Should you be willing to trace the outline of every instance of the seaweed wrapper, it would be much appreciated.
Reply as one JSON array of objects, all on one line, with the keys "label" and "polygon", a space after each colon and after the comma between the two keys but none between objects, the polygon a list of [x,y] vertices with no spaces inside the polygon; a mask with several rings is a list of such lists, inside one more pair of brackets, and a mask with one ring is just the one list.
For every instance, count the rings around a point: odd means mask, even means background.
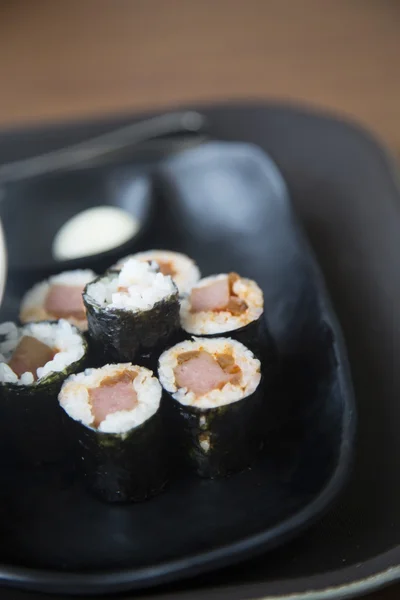
[{"label": "seaweed wrapper", "polygon": [[56,462],[64,458],[68,451],[62,423],[62,411],[57,398],[63,382],[70,375],[84,369],[86,365],[87,353],[87,344],[83,336],[85,352],[82,358],[67,366],[63,371],[51,373],[40,381],[31,385],[0,384],[0,415],[1,441],[7,462],[14,462],[29,465],[37,465]]},{"label": "seaweed wrapper", "polygon": [[265,405],[263,377],[256,390],[250,395],[236,402],[215,408],[205,409],[180,404],[168,394],[168,406],[170,417],[180,441],[181,449],[188,462],[197,474],[202,477],[211,478],[223,477],[242,470],[251,465],[263,445],[263,431],[262,425],[265,415]]},{"label": "seaweed wrapper", "polygon": [[102,307],[89,296],[86,288],[83,297],[87,312],[90,339],[95,346],[97,354],[104,356],[104,362],[111,360],[117,362],[134,362],[144,358],[141,363],[147,366],[153,363],[152,357],[157,356],[169,345],[175,343],[180,329],[178,292],[158,302],[150,310],[140,311]]},{"label": "seaweed wrapper", "polygon": [[133,502],[142,501],[155,495],[162,491],[168,481],[168,455],[161,408],[144,423],[122,434],[105,433],[84,425],[71,419],[65,414],[65,421],[69,436],[75,444],[76,456],[80,470],[89,489],[99,498],[108,502]]}]

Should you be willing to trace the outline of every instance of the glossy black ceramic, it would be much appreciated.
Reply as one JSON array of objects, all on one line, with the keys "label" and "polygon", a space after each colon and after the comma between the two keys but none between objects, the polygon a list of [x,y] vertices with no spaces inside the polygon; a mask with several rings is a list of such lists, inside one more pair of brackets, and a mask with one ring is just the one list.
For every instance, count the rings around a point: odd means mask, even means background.
[{"label": "glossy black ceramic", "polygon": [[118,254],[113,250],[86,258],[62,261],[61,265],[52,258],[52,242],[59,228],[71,218],[83,210],[101,205],[116,206],[135,216],[144,227],[147,222],[150,191],[150,181],[148,175],[148,165],[144,164],[140,167],[94,168],[44,176],[10,183],[3,186],[3,200],[0,206],[0,214],[5,233],[9,257],[9,269],[13,275],[23,277],[35,276],[72,268],[80,268],[88,265],[98,270],[107,260],[110,265],[115,257],[119,256],[130,247],[128,242],[118,249]]},{"label": "glossy black ceramic", "polygon": [[[305,229],[322,270],[343,330],[349,354],[358,413],[357,444],[354,470],[349,484],[333,509],[303,535],[279,548],[237,565],[144,592],[125,593],[124,597],[142,600],[152,597],[162,600],[246,600],[250,598],[304,600],[323,598],[347,598],[362,594],[400,578],[400,437],[398,433],[400,418],[400,372],[394,359],[400,352],[400,313],[398,309],[400,294],[400,254],[398,250],[400,223],[400,196],[397,173],[385,150],[366,131],[351,123],[293,106],[248,104],[203,107],[209,121],[210,134],[218,139],[256,143],[271,155],[286,179],[295,211]],[[60,147],[118,127],[134,120],[130,117],[2,132],[0,139],[0,160],[9,161]],[[2,568],[3,580],[30,587],[39,580],[37,569],[20,569],[17,560]],[[13,600],[60,598],[60,594],[46,595],[3,589],[2,598]],[[98,580],[96,576],[87,576],[92,584]],[[112,573],[105,581],[115,581]],[[64,581],[71,579],[65,572]],[[4,543],[4,558],[8,546]]]},{"label": "glossy black ceramic", "polygon": [[[1,561],[18,566],[22,586],[24,574],[32,576],[29,587],[43,590],[88,593],[146,587],[225,566],[274,547],[299,533],[324,512],[343,487],[350,467],[354,437],[355,413],[351,385],[341,334],[313,256],[297,225],[283,180],[274,164],[255,146],[216,143],[204,145],[162,163],[157,167],[155,191],[150,199],[153,217],[142,240],[143,246],[159,246],[181,250],[194,257],[204,274],[233,269],[258,281],[264,291],[266,316],[282,360],[282,380],[264,398],[271,408],[265,449],[251,468],[228,479],[206,481],[181,471],[163,494],[145,503],[117,507],[104,504],[87,494],[69,467],[25,472],[4,467],[0,509]],[[73,192],[74,177],[71,173],[71,196],[82,194],[78,186]],[[56,196],[55,177],[52,181],[52,195]],[[8,578],[0,565],[0,578]],[[104,173],[118,181],[115,173]]]},{"label": "glossy black ceramic", "polygon": [[[133,145],[122,151],[92,159],[89,166],[84,162],[71,167],[52,171],[49,166],[45,175],[27,177],[22,166],[20,179],[16,174],[19,169],[13,168],[14,177],[10,179],[0,175],[0,214],[5,232],[8,251],[8,266],[14,277],[26,281],[64,270],[89,267],[98,272],[136,245],[140,243],[140,239],[147,226],[149,218],[151,186],[149,175],[155,163],[172,154],[197,145],[204,138],[201,130],[196,133],[173,135]],[[54,238],[61,226],[78,213],[99,206],[119,207],[137,219],[138,231],[135,238],[118,247],[92,256],[59,261],[54,258],[52,248]],[[18,158],[25,157],[26,143],[19,148]],[[125,140],[126,128],[121,127],[120,140]],[[47,162],[43,156],[41,165],[52,164],[51,157]],[[163,115],[171,117],[176,121],[178,115],[170,114]],[[5,154],[6,163],[10,160],[10,155]],[[47,156],[54,157],[56,153],[51,153]],[[12,160],[15,156],[10,148]],[[152,130],[158,125],[153,122]],[[41,145],[38,139],[38,150]],[[43,152],[49,151],[48,146]],[[116,131],[113,135],[118,138]],[[146,122],[138,124],[144,126]]]}]

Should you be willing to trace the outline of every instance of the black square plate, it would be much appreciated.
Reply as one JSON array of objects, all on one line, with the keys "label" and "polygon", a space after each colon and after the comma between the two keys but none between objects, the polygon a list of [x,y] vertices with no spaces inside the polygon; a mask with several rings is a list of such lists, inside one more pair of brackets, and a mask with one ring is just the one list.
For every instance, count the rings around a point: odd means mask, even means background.
[{"label": "black square plate", "polygon": [[[338,509],[298,541],[232,571],[223,571],[195,583],[208,587],[196,592],[187,583],[171,591],[171,597],[195,597],[204,594],[211,598],[214,585],[227,597],[255,597],[270,594],[297,592],[342,584],[356,579],[357,570],[342,567],[365,561],[366,574],[372,574],[398,561],[397,550],[382,556],[398,542],[397,511],[399,493],[395,428],[398,412],[395,393],[396,375],[392,369],[395,340],[393,333],[394,313],[389,311],[390,302],[398,291],[398,279],[394,277],[396,260],[393,256],[395,224],[398,217],[397,192],[386,157],[370,138],[355,127],[285,107],[226,107],[207,110],[214,137],[257,142],[271,153],[286,177],[295,206],[306,227],[324,270],[348,341],[360,412],[360,448],[353,482]],[[300,245],[300,263],[288,260],[286,264],[293,266],[290,289],[302,289],[299,282],[308,281],[306,295],[296,295],[294,305],[302,316],[313,315],[314,319],[305,319],[303,328],[293,313],[293,337],[277,339],[286,354],[299,356],[299,343],[310,340],[309,351],[304,354],[306,368],[318,364],[324,376],[309,394],[300,394],[300,398],[328,397],[334,371],[336,402],[324,406],[343,406],[341,424],[348,424],[348,408],[347,379],[343,371],[342,351],[337,349],[338,332],[311,256],[298,233],[290,212],[285,209],[282,214],[295,234],[292,238]],[[56,572],[48,572],[46,582],[36,580],[39,572],[34,568],[21,573],[15,556],[9,568],[3,570],[4,578],[17,584],[44,589],[63,589]],[[248,509],[248,518],[240,520],[244,505],[239,503],[236,514],[239,529],[233,530],[221,518],[225,547],[211,550],[206,535],[196,549],[213,563],[229,545],[231,556],[235,532],[253,523],[252,507]],[[84,575],[86,590],[123,589],[125,573],[103,573],[103,585],[99,585],[98,573]],[[303,482],[309,508],[310,493],[320,500],[339,471],[334,468],[319,479],[318,485],[313,477],[301,477],[296,483]],[[114,514],[106,524],[124,536],[129,529],[123,513]],[[282,269],[274,272],[278,287],[267,293],[269,306],[278,307]],[[262,471],[258,494],[262,494],[265,470],[257,467],[251,472],[242,474],[236,479],[251,477],[253,484]],[[216,263],[202,262],[206,272],[227,265],[228,253],[222,252]],[[175,177],[167,195],[177,201],[185,197],[185,187],[177,186]],[[260,538],[248,531],[251,537],[238,543],[252,554]],[[85,591],[77,580],[65,573],[64,580],[70,591]],[[188,555],[183,565],[193,573],[203,568]],[[318,457],[317,448],[329,448],[320,437],[307,458]],[[280,311],[276,307],[271,324],[278,338]],[[301,378],[304,369],[295,370],[299,362],[290,362],[303,387],[311,378]],[[300,412],[318,419],[322,414],[311,400],[310,411]],[[296,481],[294,463],[289,461],[286,481]],[[242,266],[257,271],[255,257],[260,255],[255,243],[252,262]],[[68,128],[68,141],[82,135],[82,130]],[[5,553],[18,550],[18,540],[13,536]],[[57,130],[58,144],[66,143],[65,128]],[[44,558],[32,539],[31,556]],[[19,134],[3,135],[3,144],[11,139],[16,143]],[[160,572],[149,569],[144,574],[153,581]],[[205,506],[218,499],[207,490]],[[86,126],[84,134],[96,133],[97,124]],[[371,538],[371,528],[378,522],[380,531]],[[259,510],[259,516],[266,520],[269,511]],[[246,169],[254,180],[255,171],[248,164]],[[56,130],[52,130],[48,145],[54,142]],[[164,175],[171,184],[171,171],[164,170]],[[280,247],[285,262],[290,252]],[[76,498],[73,486],[69,488],[72,502]],[[267,261],[267,274],[273,272],[273,265]],[[28,525],[41,532],[37,521]],[[223,484],[235,486],[234,477]],[[325,411],[325,424],[333,420]],[[78,507],[85,516],[85,502]],[[323,465],[341,462],[322,460]],[[177,498],[181,483],[174,486]],[[66,489],[59,485],[59,498]],[[264,455],[259,464],[271,460]],[[102,129],[116,125],[102,123]],[[336,458],[343,457],[343,444],[340,451]],[[168,509],[178,511],[173,502]],[[23,502],[16,502],[16,513]],[[174,242],[181,244],[182,240],[175,236]],[[312,448],[312,440],[308,437],[308,448]],[[144,561],[149,548],[144,546]],[[49,486],[45,476],[42,487]],[[380,203],[374,202],[379,192]],[[300,505],[292,508],[295,515]],[[330,431],[345,431],[336,427]],[[159,549],[160,555],[169,550]]]}]

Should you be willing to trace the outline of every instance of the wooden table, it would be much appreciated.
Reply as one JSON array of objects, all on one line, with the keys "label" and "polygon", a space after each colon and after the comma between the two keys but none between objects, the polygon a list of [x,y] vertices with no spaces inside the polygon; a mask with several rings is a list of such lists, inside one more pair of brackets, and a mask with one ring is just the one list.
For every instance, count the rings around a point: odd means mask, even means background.
[{"label": "wooden table", "polygon": [[[178,103],[230,99],[291,98],[326,108],[355,117],[385,140],[394,150],[400,150],[400,0],[67,0],[1,0],[0,9],[0,126],[17,125],[39,121],[63,120],[126,111],[155,108]],[[395,600],[400,597],[400,585],[373,595],[369,599]]]}]

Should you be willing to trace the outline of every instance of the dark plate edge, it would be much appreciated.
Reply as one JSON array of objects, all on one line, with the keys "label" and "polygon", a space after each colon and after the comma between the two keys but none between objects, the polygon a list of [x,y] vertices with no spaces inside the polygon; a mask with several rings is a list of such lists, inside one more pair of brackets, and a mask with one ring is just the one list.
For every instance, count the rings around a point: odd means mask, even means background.
[{"label": "dark plate edge", "polygon": [[[272,585],[273,591],[265,596],[260,588],[269,583],[249,584],[246,590],[248,598],[260,600],[332,600],[348,598],[352,598],[381,589],[400,580],[400,565],[398,565],[398,546],[391,550],[377,556],[362,563],[358,563],[345,568],[304,578],[298,578],[290,580],[277,580]],[[231,599],[239,598],[237,587],[231,587],[223,588]],[[180,600],[184,600],[185,596],[176,596]],[[359,577],[354,578],[355,569]],[[296,592],[294,588],[301,590]],[[166,595],[165,600],[170,599]],[[207,596],[211,600],[213,596]]]}]

